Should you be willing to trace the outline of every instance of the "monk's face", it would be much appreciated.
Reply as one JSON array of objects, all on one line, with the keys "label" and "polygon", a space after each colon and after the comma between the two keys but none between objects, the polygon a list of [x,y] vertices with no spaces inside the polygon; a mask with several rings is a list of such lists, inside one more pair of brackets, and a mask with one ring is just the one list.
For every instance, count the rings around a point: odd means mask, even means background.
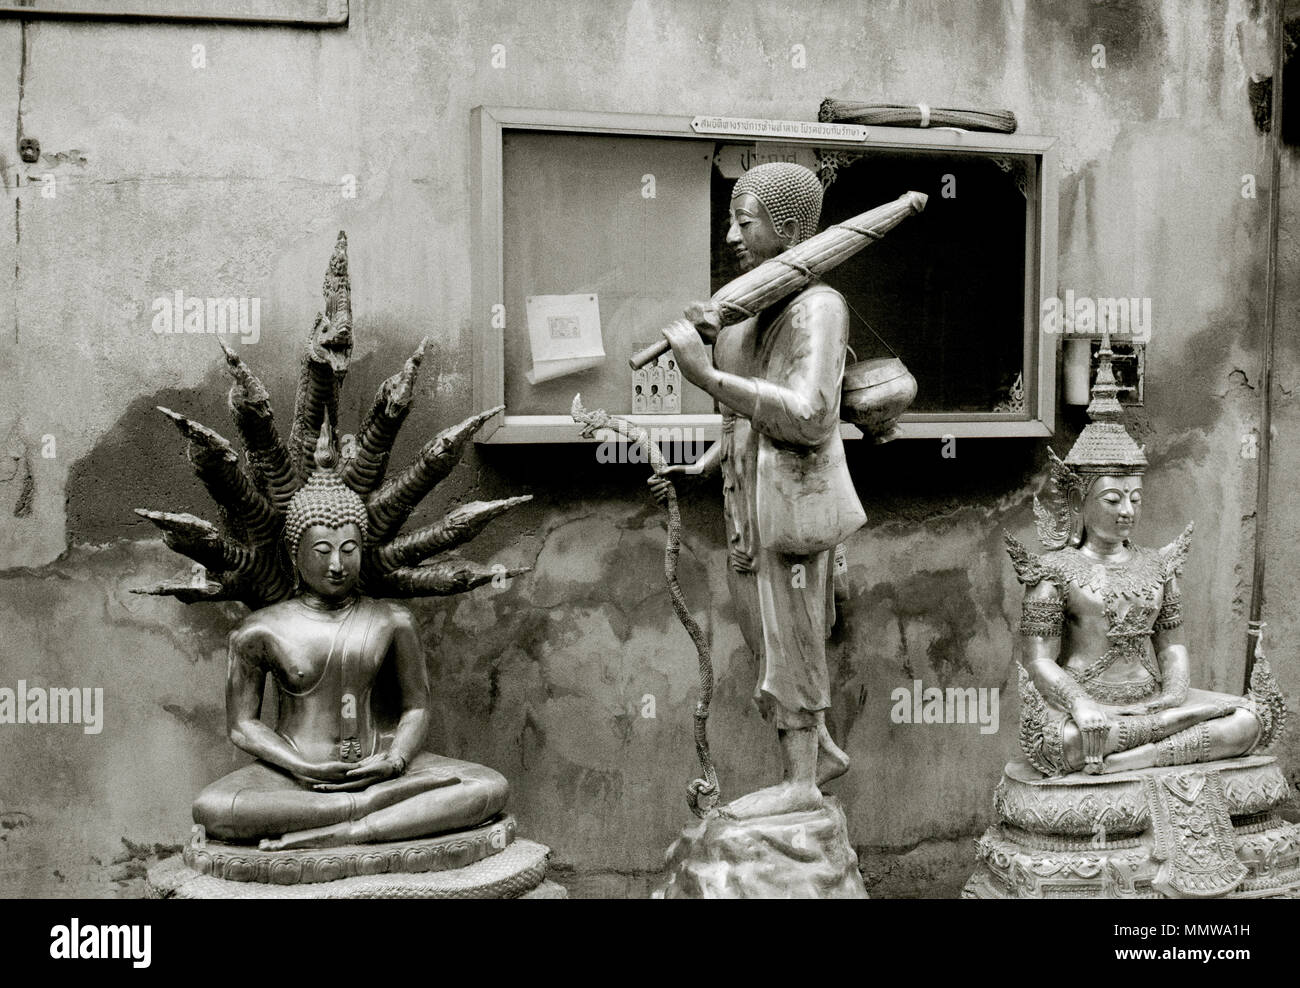
[{"label": "monk's face", "polygon": [[726,242],[741,269],[747,271],[787,249],[794,241],[796,221],[787,220],[783,230],[776,230],[765,206],[751,193],[743,193],[730,201],[730,223]]},{"label": "monk's face", "polygon": [[296,563],[303,583],[322,597],[336,599],[348,596],[354,591],[359,580],[361,561],[361,533],[356,523],[350,523],[338,528],[322,525],[313,525],[304,531],[299,542]]},{"label": "monk's face", "polygon": [[1083,520],[1088,533],[1105,542],[1121,542],[1129,538],[1140,517],[1142,496],[1142,481],[1140,476],[1111,477],[1103,476],[1093,481],[1084,500],[1083,509]]}]

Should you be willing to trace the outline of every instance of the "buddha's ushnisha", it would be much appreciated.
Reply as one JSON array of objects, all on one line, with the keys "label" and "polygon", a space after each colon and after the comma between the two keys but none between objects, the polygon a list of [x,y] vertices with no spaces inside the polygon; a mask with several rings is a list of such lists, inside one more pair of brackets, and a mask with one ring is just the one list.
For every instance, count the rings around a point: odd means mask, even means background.
[{"label": "buddha's ushnisha", "polygon": [[1249,693],[1243,697],[1190,688],[1189,657],[1182,630],[1182,597],[1179,580],[1190,547],[1192,525],[1173,543],[1157,551],[1129,541],[1141,514],[1146,456],[1123,427],[1108,335],[1104,337],[1088,415],[1090,420],[1063,462],[1051,450],[1053,506],[1034,501],[1039,538],[1050,551],[1036,556],[1009,534],[1005,538],[1020,581],[1026,586],[1021,627],[1024,644],[1021,663],[1021,744],[1027,758],[1043,774],[1118,772],[1148,767],[1194,763],[1238,756],[1268,745],[1279,732],[1287,709],[1265,661],[1256,664]]},{"label": "buddha's ushnisha", "polygon": [[[528,497],[470,503],[407,535],[398,532],[421,501],[451,470],[479,426],[500,408],[473,416],[428,441],[412,464],[384,484],[389,452],[411,405],[424,343],[397,374],[383,382],[359,432],[335,445],[331,427],[353,344],[345,236],[340,232],[325,283],[326,309],[307,340],[291,437],[285,444],[276,431],[266,390],[233,350],[224,351],[234,381],[228,401],[247,453],[247,473],[230,444],[211,430],[164,408],[188,440],[189,460],[221,508],[224,531],[192,515],[139,511],[162,529],[166,543],[204,566],[202,581],[166,584],[144,592],[174,596],[184,601],[240,600],[254,610],[230,635],[226,707],[230,739],[258,760],[207,786],[194,802],[194,818],[213,839],[254,840],[268,850],[406,839],[482,824],[502,810],[508,793],[505,779],[491,768],[422,751],[429,720],[429,683],[421,644],[409,612],[385,598],[454,594],[518,572],[452,558],[425,561],[469,541],[492,519]],[[279,711],[274,729],[260,717],[266,676],[275,683]],[[393,709],[381,709],[374,686],[384,668],[392,668]]]}]

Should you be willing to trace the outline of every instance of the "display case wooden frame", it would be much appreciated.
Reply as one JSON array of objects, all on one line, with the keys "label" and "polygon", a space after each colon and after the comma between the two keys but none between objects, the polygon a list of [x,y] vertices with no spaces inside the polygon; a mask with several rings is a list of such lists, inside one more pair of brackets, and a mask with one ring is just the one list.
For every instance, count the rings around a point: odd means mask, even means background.
[{"label": "display case wooden frame", "polygon": [[21,0],[21,2],[0,2],[0,16],[21,18],[28,20],[39,18],[73,20],[115,20],[137,22],[225,23],[251,25],[288,25],[303,28],[325,28],[346,26],[349,19],[349,0]]},{"label": "display case wooden frame", "polygon": [[[1024,368],[1024,412],[911,412],[901,420],[901,438],[1039,437],[1052,435],[1055,420],[1058,337],[1041,332],[1039,316],[1043,299],[1056,295],[1057,187],[1056,138],[940,129],[870,127],[865,141],[810,138],[745,136],[745,140],[851,150],[875,147],[950,151],[985,155],[1014,154],[1032,158],[1037,166],[1028,177],[1025,241]],[[503,236],[503,136],[508,130],[613,136],[692,138],[710,141],[725,140],[725,135],[695,132],[692,117],[479,106],[472,111],[472,306],[474,333],[473,394],[475,407],[489,407],[504,403],[504,328],[493,328],[493,307],[502,304],[504,293]],[[511,415],[507,409],[484,425],[477,440],[492,443],[581,442],[580,428],[566,415]],[[718,414],[625,415],[638,425],[682,432],[698,440],[717,440],[721,428]],[[862,436],[853,425],[841,426],[846,439]]]}]

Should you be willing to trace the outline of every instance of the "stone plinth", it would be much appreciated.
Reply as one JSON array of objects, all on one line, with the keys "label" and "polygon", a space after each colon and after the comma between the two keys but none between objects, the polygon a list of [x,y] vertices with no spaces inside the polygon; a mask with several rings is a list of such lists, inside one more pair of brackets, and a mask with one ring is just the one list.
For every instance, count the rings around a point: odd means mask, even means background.
[{"label": "stone plinth", "polygon": [[262,852],[254,845],[241,845],[209,840],[201,846],[189,844],[182,853],[184,864],[197,873],[228,881],[283,885],[322,883],[358,876],[439,871],[460,869],[505,850],[515,839],[516,825],[513,816],[505,815],[480,826],[424,839],[334,847]]},{"label": "stone plinth", "polygon": [[1256,756],[1106,775],[1041,776],[1023,761],[1008,763],[993,799],[999,819],[976,843],[979,865],[962,893],[965,898],[1061,898],[1300,897],[1300,829],[1277,816],[1277,809],[1289,796],[1289,785],[1273,756]]},{"label": "stone plinth", "polygon": [[657,898],[868,898],[849,839],[844,812],[837,800],[829,796],[820,810],[736,821],[715,813],[687,828],[667,852],[669,877],[664,887],[653,894]]},{"label": "stone plinth", "polygon": [[429,871],[376,874],[357,874],[333,880],[294,884],[278,884],[254,881],[232,881],[194,870],[178,856],[160,863],[148,871],[148,895],[158,898],[199,899],[213,898],[288,899],[417,898],[447,899],[468,898],[567,898],[563,888],[545,879],[548,847],[531,841],[515,840],[502,850],[463,867]]},{"label": "stone plinth", "polygon": [[477,827],[427,838],[369,844],[263,852],[255,846],[212,841],[187,846],[182,855],[159,863],[148,872],[147,893],[158,898],[567,898],[564,888],[545,879],[548,848],[536,842],[515,840],[516,826],[513,816],[504,815]]}]

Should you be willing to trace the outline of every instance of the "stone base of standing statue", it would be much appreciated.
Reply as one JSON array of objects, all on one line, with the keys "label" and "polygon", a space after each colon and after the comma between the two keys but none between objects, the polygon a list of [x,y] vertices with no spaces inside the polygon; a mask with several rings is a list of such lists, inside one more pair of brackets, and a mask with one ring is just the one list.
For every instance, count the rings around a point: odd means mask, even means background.
[{"label": "stone base of standing statue", "polygon": [[868,898],[855,853],[849,840],[845,815],[837,799],[828,796],[819,810],[734,821],[716,812],[683,830],[682,835],[669,849],[666,855],[669,875],[665,885],[653,893],[654,898]]},{"label": "stone base of standing statue", "polygon": [[1263,754],[1240,758],[1103,775],[1041,776],[1023,761],[1008,763],[993,799],[999,819],[976,843],[979,864],[963,892],[963,898],[1300,898],[1300,828],[1282,818],[1277,811],[1290,797],[1289,785],[1275,758]]},{"label": "stone base of standing statue", "polygon": [[545,879],[549,848],[536,842],[515,839],[515,819],[507,815],[474,828],[428,838],[360,845],[263,852],[253,845],[208,841],[188,846],[182,854],[159,863],[148,871],[147,895],[157,898],[279,898],[304,899],[373,898],[567,898],[564,888]]}]

